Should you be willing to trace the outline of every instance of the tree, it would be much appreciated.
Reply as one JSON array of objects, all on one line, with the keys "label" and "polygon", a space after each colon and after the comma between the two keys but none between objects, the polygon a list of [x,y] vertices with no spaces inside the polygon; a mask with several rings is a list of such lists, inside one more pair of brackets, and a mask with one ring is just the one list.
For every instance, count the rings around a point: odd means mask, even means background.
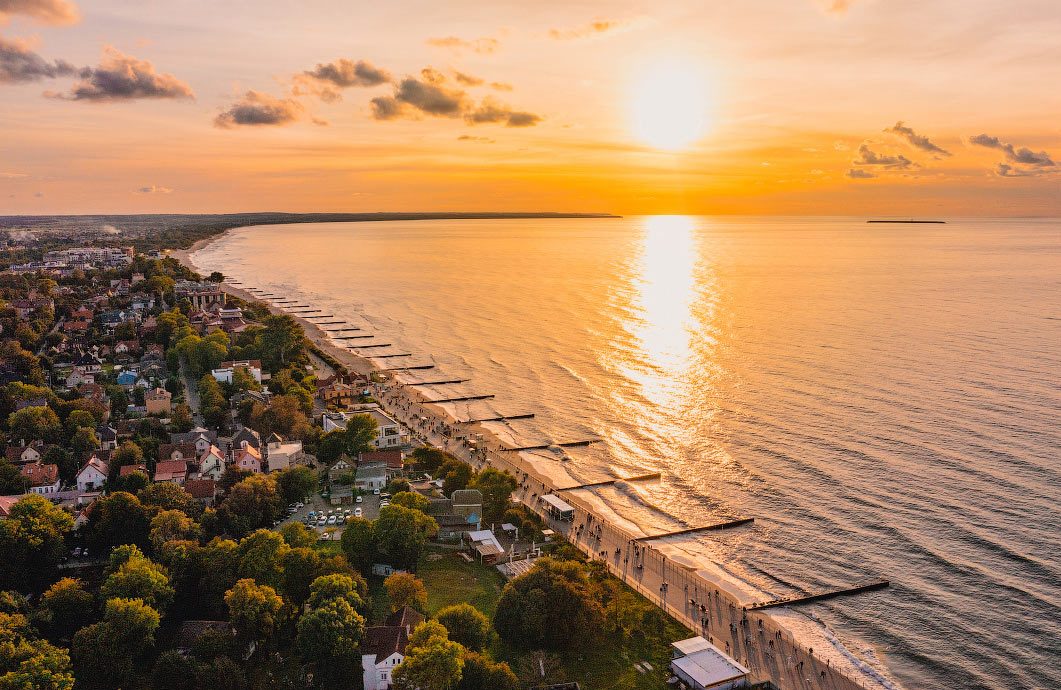
[{"label": "tree", "polygon": [[7,519],[0,520],[0,553],[4,554],[0,561],[0,590],[11,588],[25,590],[45,582],[52,580],[65,551],[65,536],[73,527],[73,520],[70,515],[41,496],[35,494],[23,497],[11,507]]},{"label": "tree", "polygon": [[85,589],[81,580],[67,577],[56,582],[42,595],[41,608],[42,617],[54,638],[68,639],[80,628],[89,623],[94,613],[94,597]]},{"label": "tree", "polygon": [[286,543],[293,548],[312,547],[317,540],[316,534],[302,523],[293,521],[285,524],[278,531]]},{"label": "tree", "polygon": [[[311,583],[322,573],[322,559],[316,550],[306,546],[301,546],[287,549],[281,557],[280,567],[281,573],[281,589],[285,598],[300,608],[310,594]],[[300,523],[292,523],[301,527]]]},{"label": "tree", "polygon": [[335,463],[341,456],[345,450],[346,444],[346,438],[345,431],[337,429],[324,434],[319,441],[316,452],[316,456],[322,464],[329,466]]},{"label": "tree", "polygon": [[240,579],[225,595],[225,600],[233,626],[244,639],[264,642],[270,638],[283,620],[284,603],[282,599],[271,586],[257,584],[251,579]]},{"label": "tree", "polygon": [[317,478],[315,473],[306,466],[295,466],[276,473],[277,488],[282,501],[286,504],[292,504],[302,500],[317,488]]},{"label": "tree", "polygon": [[444,480],[443,493],[450,497],[454,491],[467,488],[470,481],[474,473],[473,469],[469,464],[455,458],[446,461],[437,471],[437,478]]},{"label": "tree", "polygon": [[396,505],[426,513],[430,503],[429,499],[421,494],[405,491],[394,494],[391,500],[391,505]]},{"label": "tree", "polygon": [[[101,587],[100,592],[102,597],[107,600],[114,599],[140,600],[158,612],[164,612],[172,602],[175,592],[170,583],[166,569],[148,559],[134,547],[130,547],[136,551],[128,551],[129,555],[125,560],[114,568]],[[112,563],[117,560],[112,553]]]},{"label": "tree", "polygon": [[200,402],[200,409],[206,422],[212,426],[218,426],[223,423],[227,412],[227,402],[219,383],[208,370],[199,380],[197,388]]},{"label": "tree", "polygon": [[517,487],[517,481],[510,473],[487,467],[477,474],[468,485],[468,488],[479,490],[483,497],[483,521],[487,523],[495,523],[500,522],[502,517],[511,505],[511,495]]},{"label": "tree", "polygon": [[467,652],[464,656],[464,665],[462,671],[462,677],[455,690],[519,690],[521,686],[516,676],[506,662],[496,663],[481,654],[473,652]]},{"label": "tree", "polygon": [[431,446],[422,446],[415,449],[411,454],[414,461],[423,471],[433,473],[445,462],[453,457],[441,450]]},{"label": "tree", "polygon": [[297,644],[300,651],[304,656],[321,664],[332,663],[349,663],[357,657],[360,643],[365,631],[365,620],[344,598],[333,598],[314,608],[300,619],[297,626]]},{"label": "tree", "polygon": [[292,395],[277,395],[266,405],[255,403],[250,414],[249,425],[258,430],[265,436],[276,433],[283,437],[301,439],[310,434],[312,427],[302,408],[300,400]]},{"label": "tree", "polygon": [[74,682],[69,656],[66,650],[56,647],[45,641],[36,639],[24,615],[0,614],[0,690],[72,690]]},{"label": "tree", "polygon": [[143,505],[157,508],[164,511],[177,510],[190,517],[196,517],[200,511],[199,507],[194,498],[180,485],[170,482],[158,482],[145,487],[137,494],[140,501]]},{"label": "tree", "polygon": [[71,655],[78,681],[101,687],[119,687],[132,677],[138,656],[154,644],[154,635],[159,626],[160,618],[159,613],[139,600],[111,599],[106,604],[103,621],[83,628],[74,635],[71,647]]},{"label": "tree", "polygon": [[27,443],[36,440],[40,440],[50,443],[54,443],[60,441],[62,437],[62,426],[57,415],[49,406],[30,406],[14,412],[9,415],[7,420],[10,439]]},{"label": "tree", "polygon": [[60,478],[67,483],[73,482],[80,467],[79,461],[81,457],[75,458],[74,453],[61,446],[56,445],[48,448],[43,454],[42,461],[45,464],[55,464],[59,469]]},{"label": "tree", "polygon": [[151,521],[149,534],[152,545],[156,552],[160,551],[165,543],[169,541],[198,541],[200,534],[200,529],[197,523],[180,510],[162,510]]},{"label": "tree", "polygon": [[378,431],[378,426],[374,418],[367,414],[358,414],[350,417],[347,422],[344,434],[345,448],[346,453],[356,459],[361,453],[371,451]]},{"label": "tree", "polygon": [[5,459],[0,459],[0,495],[19,495],[25,493],[28,487],[29,483],[28,479],[21,474],[20,469]]},{"label": "tree", "polygon": [[310,587],[310,595],[306,603],[311,607],[321,606],[327,601],[339,598],[344,599],[356,610],[360,610],[366,605],[368,593],[367,582],[359,575],[338,573],[321,576],[315,579]]},{"label": "tree", "polygon": [[348,560],[363,571],[372,565],[376,556],[375,532],[372,521],[361,517],[352,517],[347,523],[341,537],[341,547]]},{"label": "tree", "polygon": [[113,476],[117,476],[120,467],[128,465],[138,465],[144,463],[144,455],[142,450],[139,445],[131,441],[125,441],[120,445],[111,453],[109,461],[109,466]]},{"label": "tree", "polygon": [[238,577],[243,578],[250,578],[261,584],[266,584],[275,588],[280,587],[283,575],[281,565],[283,557],[290,549],[278,533],[265,529],[258,529],[240,541],[237,554],[239,558]]},{"label": "tree", "polygon": [[270,371],[274,371],[285,366],[292,357],[303,348],[304,334],[302,328],[292,316],[286,314],[268,315],[262,322],[264,327],[260,334],[261,351],[263,362]]},{"label": "tree", "polygon": [[400,568],[412,569],[418,562],[421,554],[429,538],[434,536],[438,530],[438,526],[434,519],[419,511],[393,505],[382,507],[372,529],[373,541],[379,557],[385,562]]},{"label": "tree", "polygon": [[66,420],[66,428],[67,434],[71,436],[80,429],[95,429],[97,422],[96,418],[92,414],[86,410],[77,409],[70,412]]},{"label": "tree", "polygon": [[400,690],[453,690],[461,680],[463,667],[463,648],[455,642],[434,638],[428,645],[408,650],[405,658],[393,672],[394,687]]},{"label": "tree", "polygon": [[393,573],[385,579],[384,584],[390,603],[391,611],[398,611],[406,605],[421,611],[426,610],[427,600],[427,591],[420,579],[409,573]]},{"label": "tree", "polygon": [[87,529],[91,541],[98,551],[105,553],[115,546],[126,544],[134,544],[145,549],[149,543],[150,517],[147,510],[133,494],[121,490],[97,500],[91,507]]},{"label": "tree", "polygon": [[257,528],[270,527],[282,514],[282,503],[277,491],[275,478],[270,475],[254,474],[242,480],[233,487],[218,509],[218,514],[222,523],[233,535],[242,536]]},{"label": "tree", "polygon": [[585,570],[579,562],[562,562],[546,557],[539,560],[531,570],[508,583],[503,590],[494,617],[494,627],[506,641],[534,648],[561,650],[588,642],[590,631],[599,630],[603,622],[603,611]]},{"label": "tree", "polygon": [[397,477],[388,482],[386,487],[386,491],[391,494],[394,495],[405,492],[411,492],[412,490],[410,481],[403,477]]},{"label": "tree", "polygon": [[491,623],[484,614],[466,602],[442,608],[436,615],[436,620],[445,627],[449,634],[449,638],[474,651],[482,651],[489,645],[492,632]]},{"label": "tree", "polygon": [[70,439],[69,446],[73,452],[77,457],[83,457],[94,450],[99,448],[100,442],[94,429],[90,428],[78,428]]}]

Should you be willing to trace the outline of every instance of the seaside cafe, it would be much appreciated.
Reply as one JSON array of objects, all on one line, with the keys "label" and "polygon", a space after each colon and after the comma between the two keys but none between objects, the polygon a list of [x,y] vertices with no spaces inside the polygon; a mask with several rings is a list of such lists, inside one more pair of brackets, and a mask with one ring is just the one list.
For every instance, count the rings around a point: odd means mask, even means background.
[{"label": "seaside cafe", "polygon": [[541,500],[545,505],[546,509],[554,519],[562,521],[573,521],[574,517],[574,508],[569,504],[554,494],[542,495]]}]

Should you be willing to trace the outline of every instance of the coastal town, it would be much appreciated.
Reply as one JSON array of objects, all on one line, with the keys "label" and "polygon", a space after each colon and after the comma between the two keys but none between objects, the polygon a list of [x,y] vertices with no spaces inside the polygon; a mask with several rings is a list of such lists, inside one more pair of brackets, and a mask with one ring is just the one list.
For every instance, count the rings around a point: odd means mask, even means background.
[{"label": "coastal town", "polygon": [[709,687],[772,686],[705,637],[688,630],[588,556],[573,529],[577,509],[541,487],[524,471],[492,465],[489,451],[456,425],[412,411],[398,383],[370,367],[348,366],[306,332],[313,325],[272,308],[215,274],[204,277],[165,251],[140,252],[131,246],[57,248],[6,267],[0,289],[4,459],[0,460],[1,634],[19,647],[0,662],[0,682],[25,687],[227,687],[446,688]]}]

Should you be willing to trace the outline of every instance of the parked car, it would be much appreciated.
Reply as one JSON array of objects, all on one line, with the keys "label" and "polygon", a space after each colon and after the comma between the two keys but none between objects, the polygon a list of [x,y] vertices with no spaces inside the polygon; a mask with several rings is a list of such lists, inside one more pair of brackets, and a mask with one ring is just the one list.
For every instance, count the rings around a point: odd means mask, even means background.
[{"label": "parked car", "polygon": [[380,495],[381,491],[378,489],[374,489],[373,492],[374,495]]},{"label": "parked car", "polygon": [[361,506],[354,509],[353,516],[356,517],[362,517],[363,513]]},{"label": "parked car", "polygon": [[319,538],[320,541],[327,541],[331,539],[331,537],[329,533],[322,533]]},{"label": "parked car", "polygon": [[363,503],[363,498],[361,495],[357,495],[359,496],[356,496],[355,501],[357,503]]},{"label": "parked car", "polygon": [[335,525],[337,521],[335,515],[334,515],[327,517],[327,524],[330,525]]}]

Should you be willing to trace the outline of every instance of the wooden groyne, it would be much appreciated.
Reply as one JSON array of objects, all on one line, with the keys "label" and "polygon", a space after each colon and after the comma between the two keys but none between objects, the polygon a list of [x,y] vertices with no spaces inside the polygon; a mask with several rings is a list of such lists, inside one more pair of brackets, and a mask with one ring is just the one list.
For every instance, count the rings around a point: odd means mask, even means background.
[{"label": "wooden groyne", "polygon": [[[345,336],[334,338],[337,340],[350,340],[361,339],[374,338],[378,336],[371,334],[363,334],[365,335]],[[361,330],[359,329],[343,329],[346,330]]]},{"label": "wooden groyne", "polygon": [[342,321],[329,321],[325,322],[319,322],[315,325],[321,326],[325,326],[342,325],[346,322]]},{"label": "wooden groyne", "polygon": [[373,358],[378,359],[392,358],[403,357],[409,357],[413,355],[410,353],[395,353],[397,354],[392,354],[372,355]]},{"label": "wooden groyne", "polygon": [[289,310],[291,314],[296,315],[300,315],[313,314],[322,312],[322,309],[301,309],[297,311],[293,310]]},{"label": "wooden groyne", "polygon": [[472,424],[476,423],[515,420],[530,419],[535,417],[535,413],[524,413],[526,414],[507,415],[465,420],[456,420],[461,424]]},{"label": "wooden groyne", "polygon": [[713,531],[722,530],[749,524],[754,522],[754,518],[742,518],[734,520],[703,526],[688,528],[665,533],[635,538],[634,540],[639,542],[689,534],[702,531]]},{"label": "wooden groyne", "polygon": [[[304,317],[308,320],[325,319],[329,319],[334,318],[334,315],[328,314],[314,314]],[[344,323],[341,321],[334,321],[335,324]]]},{"label": "wooden groyne", "polygon": [[427,370],[436,368],[434,364],[427,364],[423,365],[416,365],[401,367],[385,368],[381,371],[389,372],[400,371],[423,370]]},{"label": "wooden groyne", "polygon": [[358,349],[366,349],[387,347],[391,347],[393,345],[390,343],[382,343],[378,344],[374,344],[358,345],[352,346]]},{"label": "wooden groyne", "polygon": [[399,384],[403,386],[423,386],[444,385],[465,383],[471,380],[467,379],[450,379],[448,380],[416,382],[410,382]]},{"label": "wooden groyne", "polygon": [[807,603],[843,596],[878,590],[890,586],[890,581],[881,579],[867,582],[848,587],[826,590],[803,595],[794,595],[763,602],[758,602],[746,605],[745,608],[749,610],[760,610],[774,607]]},{"label": "wooden groyne", "polygon": [[561,448],[586,446],[600,441],[600,439],[585,440],[566,442],[551,444],[543,444],[528,446],[505,448],[505,450],[515,452],[549,449],[555,447],[561,447]]},{"label": "wooden groyne", "polygon": [[428,400],[424,402],[431,404],[456,402],[482,400],[491,399],[496,396],[493,394],[485,394],[481,395],[472,395]]},{"label": "wooden groyne", "polygon": [[650,473],[626,478],[616,478],[587,483],[556,489],[555,492],[592,488],[613,485],[620,482],[633,482],[660,479],[662,474],[659,472]]}]

